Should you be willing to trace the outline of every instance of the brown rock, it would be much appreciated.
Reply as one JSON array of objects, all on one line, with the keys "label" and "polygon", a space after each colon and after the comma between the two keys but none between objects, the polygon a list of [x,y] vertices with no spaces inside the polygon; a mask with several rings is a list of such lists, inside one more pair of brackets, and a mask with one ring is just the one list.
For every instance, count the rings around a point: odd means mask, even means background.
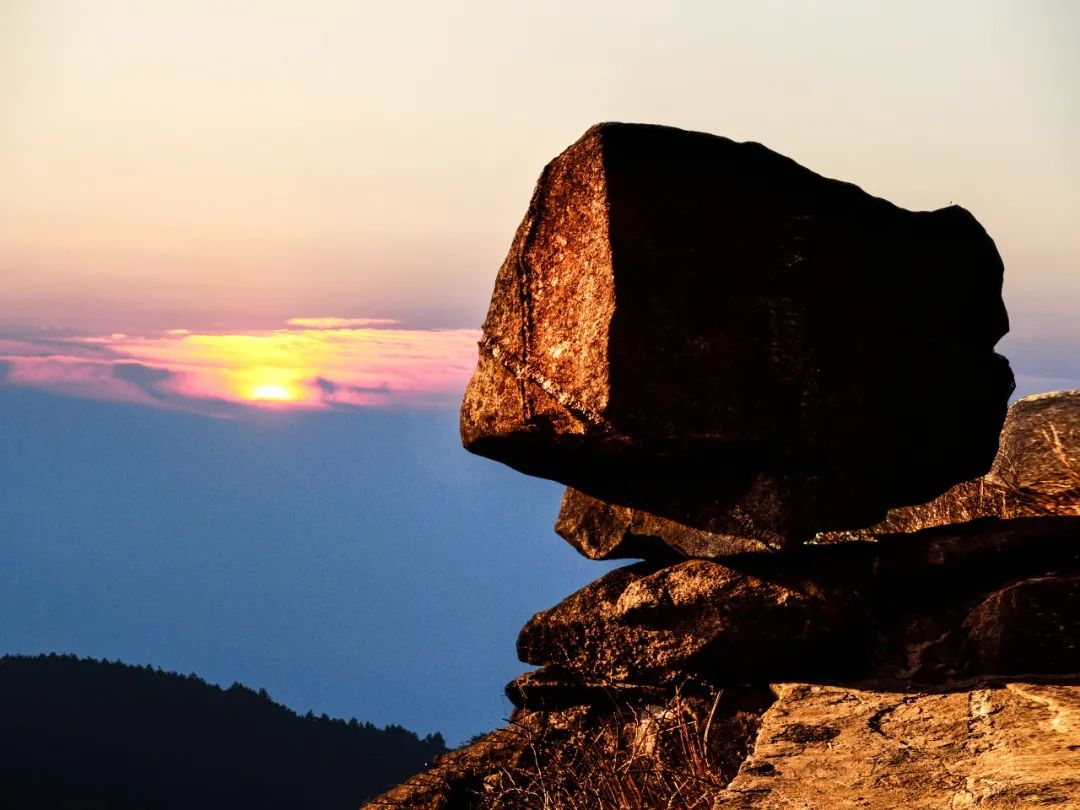
[{"label": "brown rock", "polygon": [[667,690],[658,686],[613,683],[609,681],[590,680],[575,672],[556,666],[546,666],[519,676],[506,685],[505,694],[515,707],[551,711],[577,706],[605,706],[610,707],[661,700],[668,696]]},{"label": "brown rock", "polygon": [[1071,493],[1080,505],[1080,390],[1033,395],[1019,400],[1010,407],[1001,436],[999,452],[987,479],[1014,491],[1051,496]]},{"label": "brown rock", "polygon": [[[967,522],[987,517],[1013,518],[1055,515],[1080,516],[1080,391],[1039,394],[1018,400],[1010,407],[993,467],[985,477],[958,484],[928,503],[891,509],[885,520],[867,529],[818,533],[813,542],[821,544],[866,540],[888,534],[911,533],[934,527]],[[734,554],[784,548],[785,537],[760,530],[752,538],[753,529],[739,512],[711,516],[708,530],[690,526],[642,510],[607,503],[571,488],[565,492],[555,531],[583,554],[594,559],[693,557],[718,559]]]},{"label": "brown rock", "polygon": [[764,810],[799,808],[908,808],[915,810],[979,807],[993,808],[1080,807],[1080,688],[1074,679],[1061,682],[987,682],[955,686],[937,691],[899,691],[878,684],[832,685],[785,684],[775,687],[779,699],[764,713],[750,757],[744,762],[737,775],[717,796],[713,807]]},{"label": "brown rock", "polygon": [[572,595],[551,610],[536,615],[523,627],[518,640],[518,656],[527,663],[555,665],[575,672],[585,679],[608,683],[675,684],[694,674],[725,678],[767,678],[770,674],[819,671],[823,663],[837,671],[852,655],[840,660],[829,655],[834,648],[849,646],[860,622],[859,595],[809,578],[788,577],[766,580],[705,560],[690,560],[660,569],[644,564],[615,570]]},{"label": "brown rock", "polygon": [[[765,551],[785,547],[786,539],[775,532],[755,527],[747,520],[739,521],[739,512],[711,516],[708,522],[711,530],[697,528],[638,509],[606,503],[569,487],[564,494],[555,531],[585,556],[594,559],[653,559],[675,556],[707,558],[718,558],[745,552]],[[760,537],[751,537],[756,532]]]},{"label": "brown rock", "polygon": [[975,672],[1008,674],[1080,672],[1080,576],[1062,576],[1046,575],[1016,582],[992,594],[971,612],[964,623],[968,633],[965,646],[970,668]]},{"label": "brown rock", "polygon": [[877,543],[808,547],[846,558],[850,552],[863,547],[871,549],[872,584],[869,588],[868,622],[874,626],[875,652],[869,671],[927,682],[988,673],[1059,673],[1064,664],[1031,667],[1035,659],[1023,654],[1025,631],[1021,622],[1013,621],[1000,626],[1012,649],[1021,653],[1010,665],[1002,656],[993,664],[970,651],[969,629],[973,612],[996,593],[1009,590],[1011,584],[1022,579],[1068,578],[1080,569],[1080,517],[1048,516],[1005,520],[987,518],[958,525],[937,527],[909,535],[883,536]]},{"label": "brown rock", "polygon": [[440,756],[430,769],[414,776],[402,784],[363,805],[366,810],[456,810],[477,806],[485,791],[486,780],[506,769],[520,767],[524,761],[532,736],[528,728],[512,725],[488,734],[467,746]]},{"label": "brown rock", "polygon": [[927,501],[951,485],[986,472],[992,460],[1013,377],[993,348],[1008,326],[1000,296],[1002,265],[992,241],[969,213],[957,206],[928,213],[908,213],[849,184],[826,179],[761,146],[664,127],[604,123],[593,128],[546,167],[498,277],[484,330],[480,361],[462,405],[462,439],[467,448],[532,474],[553,478],[609,502],[636,507],[696,527],[709,527],[710,516],[741,513],[754,537],[811,537],[815,531],[874,524],[890,506]]},{"label": "brown rock", "polygon": [[[882,536],[877,542],[808,546],[778,554],[745,554],[719,562],[694,559],[669,564],[643,563],[615,570],[529,621],[519,636],[518,652],[524,662],[552,665],[572,675],[561,681],[561,701],[569,700],[576,684],[621,688],[678,684],[697,677],[724,684],[747,678],[839,677],[870,672],[927,681],[991,672],[1058,672],[1071,667],[1069,654],[1053,664],[1051,651],[1039,659],[1021,654],[1009,664],[1009,650],[1024,652],[1023,610],[1010,622],[989,621],[1005,633],[997,663],[968,651],[966,619],[980,603],[1017,580],[1052,576],[1066,579],[1080,569],[1080,517],[1049,516],[1008,520],[987,519],[905,535]],[[1054,624],[1048,607],[1045,628],[1051,634]],[[1068,617],[1068,608],[1062,603],[1057,616]]]},{"label": "brown rock", "polygon": [[990,472],[983,477],[958,484],[928,503],[892,509],[881,523],[864,530],[822,533],[814,541],[824,543],[848,541],[885,533],[913,532],[932,527],[969,521],[985,517],[1013,518],[1049,515],[1080,516],[1080,391],[1043,393],[1019,399],[1010,406],[1000,438],[999,449]]}]

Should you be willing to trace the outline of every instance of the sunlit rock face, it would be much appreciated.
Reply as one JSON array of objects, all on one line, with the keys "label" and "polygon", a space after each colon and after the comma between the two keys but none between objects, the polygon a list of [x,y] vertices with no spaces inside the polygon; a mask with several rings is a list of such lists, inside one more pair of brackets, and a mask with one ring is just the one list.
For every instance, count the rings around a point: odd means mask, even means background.
[{"label": "sunlit rock face", "polygon": [[774,687],[778,698],[762,717],[751,754],[725,789],[714,793],[713,810],[777,810],[800,807],[936,810],[940,808],[991,808],[1076,807],[1080,789],[1080,688],[1074,679],[1063,682],[1028,680],[988,680],[930,690],[906,690],[894,684],[862,683],[847,685],[785,684]]},{"label": "sunlit rock face", "polygon": [[465,447],[534,475],[552,478],[612,504],[630,506],[698,528],[781,547],[826,530],[870,526],[890,507],[927,501],[954,484],[986,473],[993,459],[1013,378],[1006,362],[992,350],[1008,327],[1001,296],[1002,264],[992,241],[972,215],[957,206],[930,212],[907,212],[850,184],[824,178],[761,145],[658,126],[602,123],[546,166],[496,282],[476,368],[461,411]]},{"label": "sunlit rock face", "polygon": [[988,480],[1010,489],[1049,497],[1073,495],[1080,502],[1080,390],[1035,394],[1016,401],[1010,408],[1001,436],[1000,447]]}]

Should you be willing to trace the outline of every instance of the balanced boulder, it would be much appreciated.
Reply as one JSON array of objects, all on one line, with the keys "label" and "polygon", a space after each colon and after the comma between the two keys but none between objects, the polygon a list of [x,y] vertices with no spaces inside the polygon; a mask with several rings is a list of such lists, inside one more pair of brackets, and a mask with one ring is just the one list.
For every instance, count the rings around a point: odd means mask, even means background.
[{"label": "balanced boulder", "polygon": [[993,347],[1008,328],[1001,296],[1002,264],[993,242],[970,213],[955,206],[932,212],[909,212],[846,183],[823,177],[760,145],[659,126],[604,124],[594,127],[546,167],[498,277],[481,341],[479,363],[465,396],[460,424],[465,447],[530,474],[555,479],[609,503],[637,508],[686,525],[761,540],[768,545],[806,540],[819,531],[872,525],[892,506],[928,501],[954,484],[986,473],[994,457],[1013,375]]}]

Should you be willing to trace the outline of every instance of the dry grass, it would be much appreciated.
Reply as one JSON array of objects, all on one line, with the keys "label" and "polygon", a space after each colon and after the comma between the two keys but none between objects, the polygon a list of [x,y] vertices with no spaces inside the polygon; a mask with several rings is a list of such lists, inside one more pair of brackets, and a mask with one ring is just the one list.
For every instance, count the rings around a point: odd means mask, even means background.
[{"label": "dry grass", "polygon": [[756,728],[758,713],[742,711],[717,713],[723,693],[719,693],[710,706],[677,698],[662,706],[625,708],[588,732],[532,732],[525,753],[516,766],[503,768],[486,779],[475,806],[484,810],[645,810],[681,809],[698,810],[712,807],[716,796],[732,778]]}]

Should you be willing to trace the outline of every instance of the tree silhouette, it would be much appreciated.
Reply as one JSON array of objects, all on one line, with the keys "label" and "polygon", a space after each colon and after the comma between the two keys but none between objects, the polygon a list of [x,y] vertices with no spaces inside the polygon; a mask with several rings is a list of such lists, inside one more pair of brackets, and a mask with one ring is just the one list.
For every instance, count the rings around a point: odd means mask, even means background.
[{"label": "tree silhouette", "polygon": [[265,689],[254,691],[236,682],[225,691],[192,675],[166,674],[157,669],[52,654],[38,657],[0,657],[0,807],[7,808],[214,808],[356,808],[366,799],[405,779],[447,748],[438,733],[421,738],[397,725],[379,729],[371,724],[317,717],[311,712],[302,717],[272,701]]}]

